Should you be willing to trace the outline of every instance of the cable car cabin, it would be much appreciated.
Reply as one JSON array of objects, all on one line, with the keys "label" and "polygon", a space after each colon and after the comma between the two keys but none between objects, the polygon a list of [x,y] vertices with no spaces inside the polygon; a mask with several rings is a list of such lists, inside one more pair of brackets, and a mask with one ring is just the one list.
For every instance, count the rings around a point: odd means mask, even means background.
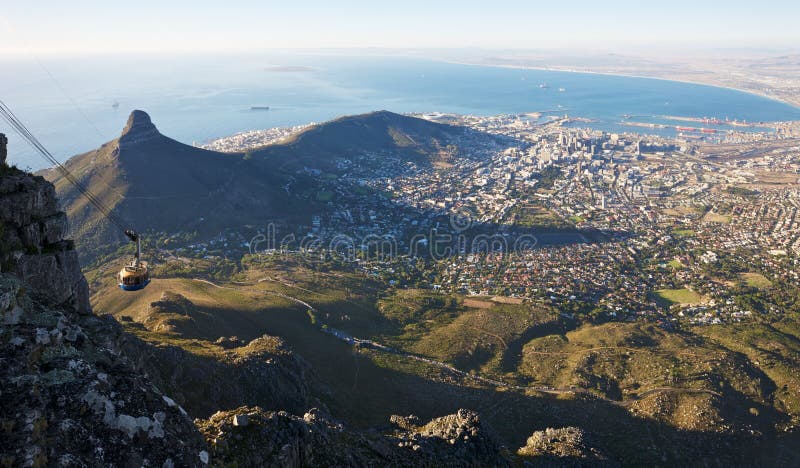
[{"label": "cable car cabin", "polygon": [[143,289],[150,283],[150,278],[147,266],[144,262],[140,262],[138,267],[132,264],[124,267],[118,274],[118,284],[121,289],[127,291],[135,291]]},{"label": "cable car cabin", "polygon": [[145,288],[150,282],[149,272],[147,267],[147,263],[140,261],[141,257],[141,236],[132,230],[126,230],[125,234],[130,240],[136,244],[136,248],[135,255],[131,263],[122,268],[118,275],[118,284],[121,289],[127,291],[137,291]]}]

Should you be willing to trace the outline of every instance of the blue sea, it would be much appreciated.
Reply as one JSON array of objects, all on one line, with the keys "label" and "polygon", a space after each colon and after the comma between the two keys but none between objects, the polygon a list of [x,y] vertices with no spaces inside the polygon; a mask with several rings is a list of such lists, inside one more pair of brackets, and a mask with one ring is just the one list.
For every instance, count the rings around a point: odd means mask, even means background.
[{"label": "blue sea", "polygon": [[[623,115],[668,115],[756,121],[800,120],[800,108],[734,90],[660,80],[563,72],[514,69],[454,64],[419,58],[380,56],[307,55],[292,53],[162,56],[98,56],[51,58],[0,58],[0,96],[54,155],[62,161],[112,139],[119,135],[131,110],[146,110],[162,133],[189,144],[199,144],[241,131],[325,121],[338,116],[384,109],[399,112],[448,112],[483,115],[550,111],[597,120],[592,126],[607,130],[636,130],[618,125]],[[0,132],[10,135],[10,162],[35,170],[46,167],[44,161],[12,132],[5,122],[0,122]],[[269,111],[251,111],[250,106],[270,106]]]}]

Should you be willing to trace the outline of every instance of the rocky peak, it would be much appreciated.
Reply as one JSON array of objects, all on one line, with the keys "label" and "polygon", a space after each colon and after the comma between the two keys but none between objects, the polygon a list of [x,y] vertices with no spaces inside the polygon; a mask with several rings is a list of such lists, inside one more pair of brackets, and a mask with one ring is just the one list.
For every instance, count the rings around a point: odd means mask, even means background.
[{"label": "rocky peak", "polygon": [[126,125],[119,139],[119,145],[121,149],[152,139],[160,134],[158,130],[151,120],[149,115],[145,112],[141,110],[135,110],[131,112]]}]

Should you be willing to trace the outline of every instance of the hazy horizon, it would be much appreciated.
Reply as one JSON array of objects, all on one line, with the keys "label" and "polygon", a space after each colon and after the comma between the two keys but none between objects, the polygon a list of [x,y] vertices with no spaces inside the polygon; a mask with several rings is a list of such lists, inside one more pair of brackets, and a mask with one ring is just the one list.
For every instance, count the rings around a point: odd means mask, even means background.
[{"label": "hazy horizon", "polygon": [[314,0],[300,4],[244,1],[219,5],[208,2],[175,2],[165,5],[149,0],[139,2],[135,9],[93,0],[74,5],[48,0],[31,5],[9,4],[0,13],[0,55],[116,53],[156,53],[277,50],[288,49],[370,49],[397,50],[434,49],[530,50],[545,51],[561,50],[591,53],[661,50],[758,50],[793,51],[800,42],[800,31],[793,24],[800,15],[800,5],[786,1],[761,2],[753,5],[731,2],[721,7],[683,0],[647,5],[630,1],[602,2],[574,1],[566,9],[560,5],[539,5],[517,1],[504,1],[488,4],[472,1],[425,2],[412,0],[401,5],[380,5],[358,0],[333,5]]}]

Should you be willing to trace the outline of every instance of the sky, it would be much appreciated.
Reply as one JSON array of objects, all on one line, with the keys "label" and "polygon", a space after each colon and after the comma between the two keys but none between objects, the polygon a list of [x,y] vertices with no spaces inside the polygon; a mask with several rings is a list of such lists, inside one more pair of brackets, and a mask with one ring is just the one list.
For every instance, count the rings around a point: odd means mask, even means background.
[{"label": "sky", "polygon": [[378,0],[229,0],[225,1],[141,0],[135,2],[40,0],[28,2],[1,0],[0,5],[0,54],[53,54],[76,53],[218,51],[302,48],[420,48],[617,49],[649,47],[743,47],[800,48],[800,1],[685,0],[649,1],[599,1],[573,0],[568,2],[525,0],[396,0],[389,2]]}]

